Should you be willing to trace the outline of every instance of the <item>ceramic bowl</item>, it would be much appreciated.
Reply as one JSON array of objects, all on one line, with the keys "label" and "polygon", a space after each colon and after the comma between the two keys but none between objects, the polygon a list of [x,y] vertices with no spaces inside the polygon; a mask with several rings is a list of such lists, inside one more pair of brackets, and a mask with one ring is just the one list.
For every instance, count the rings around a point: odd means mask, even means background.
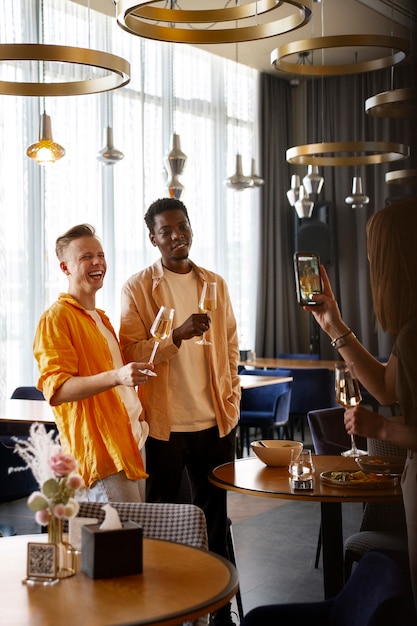
[{"label": "ceramic bowl", "polygon": [[290,440],[262,440],[260,441],[255,441],[251,443],[251,448],[260,460],[268,466],[280,467],[281,466],[289,466],[291,459],[291,450],[295,448],[301,451],[304,443]]}]

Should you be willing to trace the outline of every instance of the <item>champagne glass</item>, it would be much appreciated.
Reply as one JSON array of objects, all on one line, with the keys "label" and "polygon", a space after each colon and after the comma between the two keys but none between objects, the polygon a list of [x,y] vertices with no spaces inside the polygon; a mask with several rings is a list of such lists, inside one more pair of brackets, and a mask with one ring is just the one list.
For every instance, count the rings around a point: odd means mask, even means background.
[{"label": "champagne glass", "polygon": [[[199,302],[199,308],[204,314],[210,311],[214,311],[217,307],[217,286],[216,282],[204,282]],[[195,342],[200,345],[211,345],[211,342],[206,340],[205,333],[204,332],[201,340]]]},{"label": "champagne glass", "polygon": [[[151,327],[150,332],[154,339],[154,345],[149,359],[149,363],[153,363],[156,352],[160,342],[168,337],[171,331],[174,314],[174,309],[163,306],[161,306]],[[149,369],[141,370],[139,371],[149,376],[157,376],[157,374]]]},{"label": "champagne glass", "polygon": [[[347,363],[343,364],[339,364],[335,366],[335,382],[336,400],[342,407],[346,408],[358,405],[362,399],[359,382],[355,375],[353,363]],[[351,457],[355,457],[368,454],[367,452],[357,449],[354,436],[352,433],[351,438],[351,447],[348,451],[342,452],[342,456]]]}]

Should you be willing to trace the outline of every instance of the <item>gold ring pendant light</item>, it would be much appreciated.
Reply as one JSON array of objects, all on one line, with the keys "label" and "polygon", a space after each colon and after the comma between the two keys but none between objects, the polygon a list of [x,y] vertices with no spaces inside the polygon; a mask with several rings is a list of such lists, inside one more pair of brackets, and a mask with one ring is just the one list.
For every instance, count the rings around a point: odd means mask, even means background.
[{"label": "gold ring pendant light", "polygon": [[[409,53],[410,48],[408,40],[402,38],[382,35],[338,35],[312,38],[293,42],[280,46],[271,53],[271,62],[277,70],[301,75],[314,76],[346,75],[372,71],[390,67],[403,61]],[[338,48],[352,48],[356,50],[363,47],[387,50],[387,55],[354,63],[336,64],[310,64],[300,64],[284,60],[291,55],[318,50]]]},{"label": "gold ring pendant light", "polygon": [[369,115],[378,117],[397,118],[417,117],[417,88],[403,88],[382,92],[365,100],[365,112]]},{"label": "gold ring pendant light", "polygon": [[81,80],[62,82],[21,82],[0,80],[0,93],[5,95],[24,96],[64,96],[93,94],[116,89],[125,85],[130,82],[130,65],[128,61],[112,54],[90,49],[58,45],[36,44],[0,44],[0,63],[6,61],[34,61],[64,63],[69,63],[104,72],[103,76]]},{"label": "gold ring pendant light", "polygon": [[[311,0],[257,0],[241,5],[231,7],[204,9],[161,8],[150,6],[159,3],[158,0],[147,1],[127,0],[115,0],[117,24],[131,34],[151,39],[175,43],[212,44],[253,41],[283,34],[305,25],[312,17]],[[289,15],[279,18],[279,14],[283,13],[282,8],[295,10]],[[260,16],[262,23],[257,23]],[[177,4],[173,0],[172,7]],[[189,7],[194,3],[190,0]]]},{"label": "gold ring pendant light", "polygon": [[[276,69],[294,74],[317,76],[325,76],[355,74],[390,67],[403,61],[409,53],[410,48],[407,40],[402,38],[380,35],[341,35],[311,38],[290,43],[279,47],[271,53],[271,61]],[[326,142],[297,146],[290,148],[286,151],[286,160],[290,163],[301,165],[332,166],[349,166],[379,164],[403,159],[409,156],[409,147],[403,144],[393,142],[354,141],[350,142]],[[285,61],[286,57],[295,54],[299,55],[306,52],[331,48],[352,48],[357,49],[359,47],[383,49],[388,51],[386,55],[375,58],[353,63],[337,64],[301,64]]]}]

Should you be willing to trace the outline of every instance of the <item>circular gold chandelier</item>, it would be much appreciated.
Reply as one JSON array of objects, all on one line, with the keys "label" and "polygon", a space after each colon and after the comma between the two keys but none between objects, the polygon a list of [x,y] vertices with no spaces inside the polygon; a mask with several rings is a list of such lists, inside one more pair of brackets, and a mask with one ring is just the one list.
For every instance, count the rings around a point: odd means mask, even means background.
[{"label": "circular gold chandelier", "polygon": [[[116,18],[119,26],[131,34],[151,39],[175,43],[214,44],[253,41],[284,34],[305,25],[312,17],[311,0],[253,0],[246,4],[230,7],[206,9],[196,9],[164,8],[150,6],[159,3],[158,0],[147,1],[129,0],[114,0],[116,7]],[[283,7],[295,10],[289,15],[279,18]],[[260,16],[261,23],[257,22]],[[193,6],[192,0],[189,6]]]},{"label": "circular gold chandelier", "polygon": [[382,92],[365,100],[365,112],[370,115],[378,117],[398,118],[417,117],[417,88],[403,88]]},{"label": "circular gold chandelier", "polygon": [[396,170],[386,173],[385,178],[386,183],[391,184],[413,185],[417,185],[417,171],[416,167],[411,169],[401,170]]},{"label": "circular gold chandelier", "polygon": [[0,80],[0,94],[19,96],[65,96],[93,94],[112,90],[126,85],[130,80],[130,63],[122,58],[106,52],[76,47],[42,44],[0,44],[0,64],[4,61],[19,61],[68,63],[77,65],[96,73],[103,72],[102,76],[90,77],[83,80],[47,82],[43,81],[24,82]]},{"label": "circular gold chandelier", "polygon": [[[410,52],[410,44],[406,39],[390,36],[365,34],[363,35],[348,35],[326,36],[294,41],[276,48],[271,54],[271,64],[278,70],[294,74],[313,76],[345,75],[373,71],[393,66],[403,61]],[[299,55],[308,52],[336,48],[352,48],[356,51],[359,47],[381,49],[387,52],[383,55],[376,58],[355,62],[336,64],[302,64],[284,60],[294,54]]]},{"label": "circular gold chandelier", "polygon": [[290,163],[300,165],[335,166],[365,165],[385,163],[400,160],[409,156],[409,147],[399,143],[391,142],[379,142],[361,141],[359,142],[326,142],[297,146],[287,149],[286,154],[286,160]]}]

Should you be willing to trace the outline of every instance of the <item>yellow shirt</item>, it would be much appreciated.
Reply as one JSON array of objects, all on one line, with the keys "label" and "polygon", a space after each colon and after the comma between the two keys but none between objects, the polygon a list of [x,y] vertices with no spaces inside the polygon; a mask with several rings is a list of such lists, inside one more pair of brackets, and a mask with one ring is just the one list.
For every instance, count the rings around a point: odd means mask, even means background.
[{"label": "yellow shirt", "polygon": [[[59,432],[62,446],[78,460],[79,470],[87,487],[98,480],[122,471],[133,481],[147,477],[139,450],[133,435],[128,414],[115,388],[84,399],[52,407]],[[42,390],[47,402],[66,380],[73,376],[90,376],[114,368],[111,352],[105,339],[94,321],[84,308],[68,294],[60,294],[58,300],[42,315],[37,328],[34,341],[34,355],[38,363],[40,374],[38,388]],[[116,336],[109,320],[103,311],[98,310],[105,326]]]}]

